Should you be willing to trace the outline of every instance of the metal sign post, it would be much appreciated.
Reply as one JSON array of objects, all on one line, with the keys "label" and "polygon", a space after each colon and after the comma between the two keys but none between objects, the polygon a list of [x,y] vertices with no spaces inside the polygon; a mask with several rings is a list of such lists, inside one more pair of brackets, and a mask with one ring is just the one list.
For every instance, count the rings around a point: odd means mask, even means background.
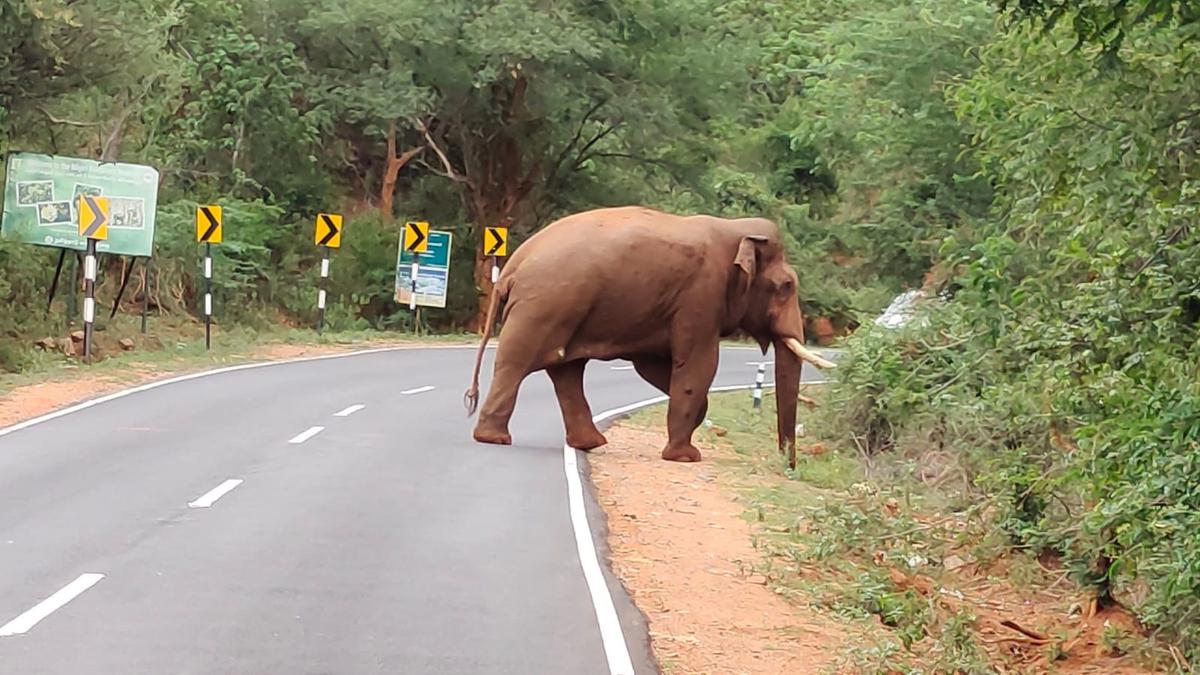
[{"label": "metal sign post", "polygon": [[429,222],[405,222],[403,245],[404,250],[414,255],[411,266],[409,309],[415,312],[417,308],[417,282],[419,270],[419,254],[427,253],[429,238]]},{"label": "metal sign post", "polygon": [[220,244],[223,240],[223,215],[221,206],[217,205],[197,206],[196,215],[196,231],[197,241],[205,244],[205,252],[203,262],[203,272],[205,280],[204,309],[205,333],[205,340],[206,350],[211,349],[211,326],[213,311],[212,287],[213,269],[212,251],[211,247],[213,243]]},{"label": "metal sign post", "polygon": [[318,297],[318,318],[317,333],[321,334],[323,327],[327,297],[326,286],[330,271],[330,248],[323,246],[323,255],[321,263]]},{"label": "metal sign post", "polygon": [[85,325],[84,336],[84,354],[85,362],[90,364],[92,360],[92,347],[95,313],[95,283],[97,274],[96,241],[107,239],[110,214],[109,199],[81,193],[78,199],[78,227],[79,235],[86,238],[84,274],[84,321]]},{"label": "metal sign post", "polygon": [[317,215],[314,242],[322,248],[323,254],[318,285],[318,321],[316,330],[319,336],[322,332],[325,316],[327,297],[326,287],[330,272],[330,254],[332,248],[340,248],[340,244],[343,230],[343,217],[339,214],[321,214]]}]

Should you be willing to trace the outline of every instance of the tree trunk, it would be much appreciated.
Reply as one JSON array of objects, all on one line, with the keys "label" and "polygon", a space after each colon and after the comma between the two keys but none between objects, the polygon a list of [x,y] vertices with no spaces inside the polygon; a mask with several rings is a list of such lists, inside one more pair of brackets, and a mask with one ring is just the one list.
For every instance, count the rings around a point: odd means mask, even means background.
[{"label": "tree trunk", "polygon": [[395,188],[400,170],[419,153],[423,150],[423,146],[414,147],[397,156],[396,151],[396,123],[393,119],[389,124],[387,139],[387,156],[385,170],[380,192],[379,211],[386,218],[390,219],[393,215],[393,208]]},{"label": "tree trunk", "polygon": [[[482,244],[482,236],[474,249],[475,255],[474,275],[475,285],[478,290],[476,316],[472,323],[471,329],[478,333],[482,333],[485,328],[487,311],[494,285],[491,280],[491,265],[484,254]],[[478,225],[477,229],[481,234],[485,225]]]}]

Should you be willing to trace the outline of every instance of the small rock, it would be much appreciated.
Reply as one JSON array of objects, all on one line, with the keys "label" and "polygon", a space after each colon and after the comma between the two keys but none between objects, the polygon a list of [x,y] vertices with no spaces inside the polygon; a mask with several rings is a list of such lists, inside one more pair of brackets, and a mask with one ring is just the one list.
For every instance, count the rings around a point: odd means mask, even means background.
[{"label": "small rock", "polygon": [[967,563],[963,558],[957,555],[949,555],[943,561],[943,565],[946,570],[953,571],[966,565]]},{"label": "small rock", "polygon": [[713,425],[712,430],[715,435],[719,437],[724,437],[728,434],[728,430],[722,427],[717,425]]},{"label": "small rock", "polygon": [[77,352],[74,341],[70,338],[62,338],[57,341],[57,349],[67,356],[75,356]]},{"label": "small rock", "polygon": [[804,452],[809,455],[814,457],[826,454],[828,448],[822,443],[818,442],[805,447]]},{"label": "small rock", "polygon": [[893,517],[898,515],[900,509],[898,501],[894,498],[888,498],[883,505],[883,509],[886,514]]},{"label": "small rock", "polygon": [[81,331],[75,331],[70,334],[70,337],[73,342],[80,343],[84,342],[85,335],[84,331],[80,330]]},{"label": "small rock", "polygon": [[130,351],[134,349],[135,345],[134,341],[130,338],[126,337],[119,340],[119,344],[122,350],[126,351]]}]

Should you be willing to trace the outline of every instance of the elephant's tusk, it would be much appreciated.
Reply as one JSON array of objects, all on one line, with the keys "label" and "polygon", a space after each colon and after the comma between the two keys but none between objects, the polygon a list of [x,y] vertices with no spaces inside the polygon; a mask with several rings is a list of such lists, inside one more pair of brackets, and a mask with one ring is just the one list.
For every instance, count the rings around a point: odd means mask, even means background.
[{"label": "elephant's tusk", "polygon": [[798,339],[792,337],[788,337],[783,340],[785,345],[798,357],[811,363],[821,368],[836,368],[836,364],[823,358],[806,348]]}]

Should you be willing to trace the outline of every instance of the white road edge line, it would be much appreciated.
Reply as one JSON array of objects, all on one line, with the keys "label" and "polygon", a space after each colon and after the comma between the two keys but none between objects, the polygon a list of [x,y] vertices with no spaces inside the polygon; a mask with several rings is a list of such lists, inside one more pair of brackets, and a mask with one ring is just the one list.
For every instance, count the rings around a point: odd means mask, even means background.
[{"label": "white road edge line", "polygon": [[313,426],[289,440],[289,444],[300,444],[305,442],[323,431],[326,428],[322,426]]},{"label": "white road edge line", "polygon": [[365,405],[361,404],[355,404],[348,407],[334,414],[335,417],[347,417],[365,408]]},{"label": "white road edge line", "polygon": [[422,393],[434,390],[436,388],[433,386],[425,386],[417,388],[401,391],[401,395],[410,395]]},{"label": "white road edge line", "polygon": [[[115,392],[86,401],[0,429],[0,437],[108,402],[168,385],[237,371],[292,364],[352,357],[387,352],[414,350],[461,350],[465,349],[478,350],[478,345],[399,345],[399,346],[376,348],[343,353],[248,363],[193,373],[152,382]],[[487,349],[494,350],[497,346],[491,343]]]},{"label": "white road edge line", "polygon": [[243,479],[228,479],[215,488],[204,494],[204,495],[188,504],[189,508],[207,508],[212,506],[215,502],[238,486],[243,483]]},{"label": "white road edge line", "polygon": [[[563,448],[564,468],[567,482],[569,510],[580,562],[600,629],[602,642],[611,675],[636,675],[615,606],[602,571],[587,518],[576,450],[565,444]],[[610,419],[652,405],[668,401],[669,396],[662,395],[601,413],[592,419],[598,424]],[[751,389],[754,384],[710,388],[710,393]]]},{"label": "white road edge line", "polygon": [[85,573],[55,593],[0,628],[0,637],[6,637],[23,634],[39,622],[90,588],[103,578],[104,574],[90,573]]}]

